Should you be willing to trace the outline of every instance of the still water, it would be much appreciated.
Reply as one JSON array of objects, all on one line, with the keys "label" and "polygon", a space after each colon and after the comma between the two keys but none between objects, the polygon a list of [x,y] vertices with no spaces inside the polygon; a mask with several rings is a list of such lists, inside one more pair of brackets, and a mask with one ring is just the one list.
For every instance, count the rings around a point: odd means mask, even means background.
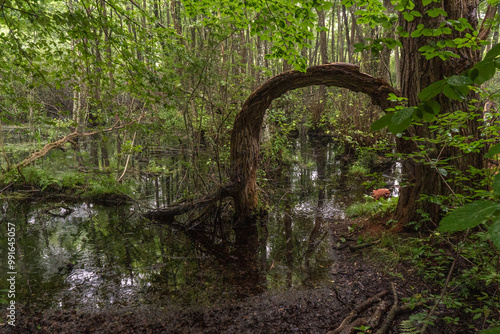
[{"label": "still water", "polygon": [[[150,304],[161,305],[179,305],[208,304],[233,297],[233,283],[224,274],[223,264],[206,253],[201,245],[194,243],[183,233],[168,226],[155,224],[141,217],[148,208],[161,207],[169,203],[177,191],[173,177],[157,176],[141,178],[140,197],[148,199],[131,205],[106,206],[89,203],[41,202],[23,200],[3,202],[0,207],[1,281],[6,282],[7,254],[6,223],[15,224],[17,236],[16,243],[16,302],[31,309],[88,309],[92,310],[121,306],[132,307]],[[267,180],[268,185],[263,188],[268,211],[260,237],[259,264],[263,273],[265,290],[284,290],[322,285],[329,280],[329,269],[333,262],[328,226],[342,221],[346,202],[360,199],[368,192],[360,180],[347,175],[346,163],[336,157],[336,146],[296,142],[292,158],[298,162],[285,167],[278,180]]]}]

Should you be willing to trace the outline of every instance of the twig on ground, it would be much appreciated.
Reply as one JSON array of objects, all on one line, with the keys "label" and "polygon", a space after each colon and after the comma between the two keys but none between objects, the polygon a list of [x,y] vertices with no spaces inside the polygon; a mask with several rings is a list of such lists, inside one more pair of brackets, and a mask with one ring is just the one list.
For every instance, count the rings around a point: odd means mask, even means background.
[{"label": "twig on ground", "polygon": [[359,321],[352,321],[359,313],[363,311],[375,302],[379,300],[388,293],[388,290],[385,290],[366,300],[349,313],[349,314],[342,322],[340,326],[336,329],[327,333],[330,334],[337,334],[344,333],[344,329],[348,327],[352,329],[354,327],[350,325]]}]

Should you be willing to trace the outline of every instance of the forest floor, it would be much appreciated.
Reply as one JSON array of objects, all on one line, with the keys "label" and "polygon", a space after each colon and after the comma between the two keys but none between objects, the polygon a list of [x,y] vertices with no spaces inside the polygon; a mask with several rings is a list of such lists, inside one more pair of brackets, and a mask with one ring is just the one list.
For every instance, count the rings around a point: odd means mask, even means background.
[{"label": "forest floor", "polygon": [[[364,319],[364,326],[378,326],[386,320],[391,312],[396,293],[399,307],[403,305],[402,298],[414,295],[421,291],[427,290],[435,294],[440,294],[440,288],[426,282],[415,274],[410,266],[399,264],[388,270],[362,254],[371,248],[355,249],[359,236],[365,238],[371,234],[379,235],[385,228],[385,221],[370,221],[364,228],[360,222],[347,221],[331,225],[332,255],[335,261],[331,269],[331,285],[307,290],[301,290],[278,293],[267,293],[237,302],[233,301],[210,307],[203,306],[165,309],[148,307],[105,310],[98,312],[86,312],[75,310],[56,310],[26,314],[18,313],[16,327],[6,326],[0,329],[2,333],[111,333],[307,333],[327,333],[338,328],[343,322],[346,326],[342,333],[364,333],[359,330],[351,330],[353,326],[360,328],[363,323],[359,319]],[[474,333],[478,331],[467,328],[467,324],[449,325],[440,319],[446,316],[461,317],[458,309],[453,315],[446,309],[438,307],[435,313],[437,320],[425,333]],[[397,313],[395,319],[388,327],[386,333],[402,333],[398,324],[413,314],[427,309],[417,308]],[[358,306],[368,300],[372,301],[363,311]],[[347,240],[343,243],[337,243],[342,238]],[[365,333],[377,333],[366,329]],[[356,226],[354,234],[352,226]],[[371,298],[377,295],[381,298]],[[354,315],[345,321],[349,315]]]}]

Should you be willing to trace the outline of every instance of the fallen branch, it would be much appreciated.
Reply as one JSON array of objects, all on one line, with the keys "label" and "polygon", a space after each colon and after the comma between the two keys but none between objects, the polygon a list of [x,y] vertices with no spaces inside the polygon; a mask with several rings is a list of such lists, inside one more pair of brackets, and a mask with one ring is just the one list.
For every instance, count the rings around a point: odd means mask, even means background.
[{"label": "fallen branch", "polygon": [[155,210],[150,211],[144,214],[144,217],[150,220],[155,221],[161,223],[167,223],[173,220],[177,216],[188,212],[197,209],[202,208],[224,198],[232,196],[234,192],[237,188],[234,184],[229,184],[225,186],[221,186],[218,190],[213,193],[206,196],[196,201],[189,203],[184,203],[176,205],[161,209]]},{"label": "fallen branch", "polygon": [[73,142],[78,137],[82,137],[91,136],[96,134],[109,132],[120,129],[140,121],[143,116],[142,114],[138,119],[128,123],[120,125],[119,126],[117,121],[112,127],[108,128],[85,133],[82,133],[75,131],[64,137],[54,142],[49,143],[45,145],[42,149],[32,154],[20,163],[12,167],[17,170],[30,164],[36,160],[48,154],[51,150],[62,147],[65,144],[69,142]]},{"label": "fallen branch", "polygon": [[[366,300],[349,313],[349,314],[342,322],[340,326],[336,329],[327,333],[328,334],[337,334],[344,333],[347,328],[353,329],[352,328],[360,323],[359,319],[354,321],[353,320],[358,314],[362,312],[372,304],[379,300],[387,294],[389,290],[385,290]],[[355,326],[350,326],[353,325]]]}]

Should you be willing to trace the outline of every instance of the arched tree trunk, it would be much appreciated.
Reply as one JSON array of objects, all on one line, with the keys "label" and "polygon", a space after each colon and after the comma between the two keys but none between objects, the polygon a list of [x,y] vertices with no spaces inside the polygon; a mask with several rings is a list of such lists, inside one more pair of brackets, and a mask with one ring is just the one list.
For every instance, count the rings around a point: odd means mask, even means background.
[{"label": "arched tree trunk", "polygon": [[288,71],[271,78],[254,91],[245,102],[236,118],[231,137],[231,181],[236,187],[234,198],[237,220],[241,224],[258,211],[258,204],[256,178],[259,160],[260,144],[260,133],[263,123],[264,114],[272,101],[290,90],[315,85],[335,86],[349,89],[356,92],[361,92],[370,96],[373,104],[380,106],[384,109],[389,107],[390,103],[387,99],[389,93],[400,94],[383,80],[359,72],[359,66],[345,63],[332,63],[308,68],[306,72]]},{"label": "arched tree trunk", "polygon": [[[391,104],[387,99],[389,93],[400,94],[383,80],[374,78],[364,73],[360,73],[357,65],[341,63],[332,63],[308,68],[306,72],[288,71],[273,77],[256,89],[245,102],[236,118],[231,137],[231,180],[236,214],[234,228],[236,248],[232,254],[235,260],[233,265],[239,268],[237,277],[244,277],[250,282],[258,282],[262,278],[258,265],[258,196],[256,180],[259,161],[260,145],[260,134],[265,113],[272,101],[287,92],[298,88],[316,85],[336,86],[367,94],[371,97],[373,103],[385,109]],[[259,284],[243,288],[247,294],[259,289]]]}]

